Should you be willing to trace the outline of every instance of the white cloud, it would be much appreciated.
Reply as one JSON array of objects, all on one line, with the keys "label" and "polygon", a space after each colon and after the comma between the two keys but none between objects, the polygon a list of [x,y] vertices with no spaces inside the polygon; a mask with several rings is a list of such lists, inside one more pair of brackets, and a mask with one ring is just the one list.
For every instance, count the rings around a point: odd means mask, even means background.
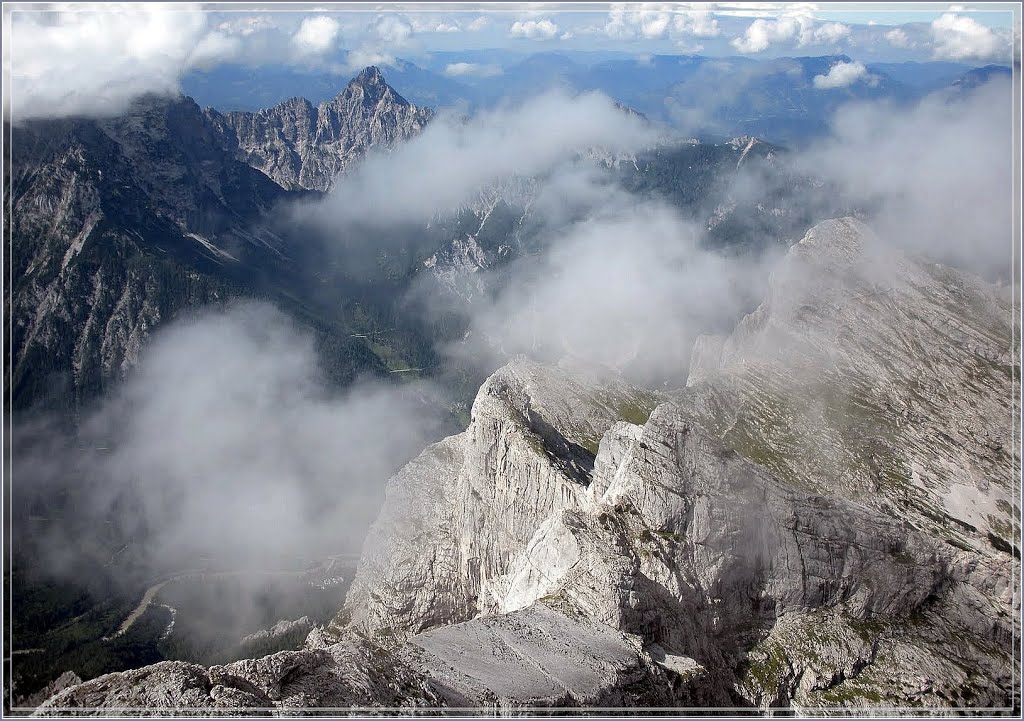
[{"label": "white cloud", "polygon": [[412,24],[404,18],[394,15],[381,15],[374,26],[374,33],[379,40],[385,43],[396,46],[404,46],[412,38],[414,31]]},{"label": "white cloud", "polygon": [[531,176],[542,173],[588,148],[598,146],[613,152],[634,150],[654,142],[654,133],[640,120],[617,109],[609,98],[593,92],[573,98],[554,93],[533,98],[520,106],[479,113],[467,122],[460,117],[442,116],[432,121],[421,134],[399,146],[392,153],[368,157],[356,170],[341,177],[336,187],[312,212],[313,220],[324,227],[335,228],[348,223],[366,222],[366,214],[359,210],[385,203],[392,210],[385,216],[372,218],[374,223],[423,222],[434,213],[455,208],[488,184],[512,175]]},{"label": "white cloud", "polygon": [[225,33],[239,35],[247,37],[259,32],[275,29],[278,26],[271,19],[263,15],[247,16],[233,18],[218,25],[218,29]]},{"label": "white cloud", "polygon": [[348,72],[356,72],[371,65],[383,67],[388,66],[394,66],[397,62],[396,58],[392,54],[378,50],[362,48],[349,51],[346,56],[346,60],[343,69]]},{"label": "white cloud", "polygon": [[678,32],[699,37],[716,37],[722,33],[713,15],[709,11],[691,10],[676,15],[673,21],[673,27]]},{"label": "white cloud", "polygon": [[895,28],[885,34],[885,38],[890,45],[897,48],[907,48],[911,47],[911,41],[905,31],[899,28]]},{"label": "white cloud", "polygon": [[553,38],[558,34],[559,30],[558,25],[547,19],[537,20],[515,21],[509,29],[509,34],[513,37],[518,37],[536,40],[549,40]]},{"label": "white cloud", "polygon": [[339,35],[340,26],[337,20],[328,16],[317,16],[304,19],[292,39],[293,44],[300,54],[320,55],[332,49]]},{"label": "white cloud", "polygon": [[704,45],[697,43],[692,45],[684,41],[676,41],[675,45],[679,52],[685,54],[698,54],[704,50]]},{"label": "white cloud", "polygon": [[482,30],[490,24],[490,21],[487,17],[479,16],[467,25],[467,29],[472,32],[477,32]]},{"label": "white cloud", "polygon": [[840,195],[853,207],[876,207],[873,225],[881,237],[908,250],[978,271],[1008,273],[1012,239],[1013,124],[1011,114],[1006,111],[1014,92],[1010,80],[1000,79],[988,83],[953,103],[946,92],[939,92],[910,107],[887,103],[850,103],[839,110],[833,121],[831,137],[802,154],[795,169],[837,181]]},{"label": "white cloud", "polygon": [[438,20],[432,16],[420,17],[412,16],[409,18],[412,30],[417,33],[452,33],[461,31],[461,27],[456,20]]},{"label": "white cloud", "polygon": [[762,18],[753,21],[742,37],[734,38],[731,42],[732,46],[743,53],[756,53],[761,52],[776,44],[790,45],[795,43],[797,47],[805,47],[811,45],[833,45],[848,39],[852,31],[849,26],[836,22],[817,25],[811,16],[804,14],[776,18],[771,20]]},{"label": "white cloud", "polygon": [[242,49],[242,41],[237,37],[231,36],[219,31],[213,31],[204,36],[198,43],[189,57],[188,66],[197,68],[204,69],[225,61],[238,57]]},{"label": "white cloud", "polygon": [[931,31],[934,43],[934,55],[936,59],[955,60],[982,60],[993,59],[1003,50],[1009,50],[992,30],[972,18],[946,13],[931,23]]},{"label": "white cloud", "polygon": [[603,29],[608,36],[619,39],[659,39],[667,35],[674,38],[681,36],[713,37],[720,34],[720,29],[713,15],[707,9],[698,9],[678,4],[656,3],[617,3],[612,5],[608,15],[608,19]]},{"label": "white cloud", "polygon": [[[384,481],[432,436],[438,403],[418,400],[435,398],[433,389],[421,383],[407,389],[373,382],[358,382],[340,394],[327,387],[313,336],[269,305],[248,303],[163,327],[145,347],[135,374],[83,420],[86,437],[97,434],[109,448],[101,457],[78,453],[72,465],[103,481],[75,511],[101,523],[119,508],[133,509],[117,515],[127,528],[142,523],[162,562],[176,563],[210,553],[260,563],[268,556],[357,550],[381,501]],[[205,419],[201,431],[194,420]],[[182,362],[191,357],[203,363]]]},{"label": "white cloud", "polygon": [[668,28],[672,17],[667,13],[655,13],[653,14],[642,14],[640,17],[640,31],[643,37],[651,39],[661,37]]},{"label": "white cloud", "polygon": [[465,76],[490,77],[502,74],[501,66],[460,62],[449,64],[445,67],[444,74],[453,77]]},{"label": "white cloud", "polygon": [[[348,52],[342,69],[347,72],[356,72],[370,65],[382,66],[394,66],[398,62],[393,51],[397,48],[407,48],[413,45],[416,28],[428,29],[428,26],[418,22],[414,23],[402,16],[393,14],[378,15],[369,27],[364,27],[358,36],[361,41],[359,45]],[[436,31],[437,24],[429,25],[429,31]]]},{"label": "white cloud", "polygon": [[814,76],[813,81],[814,87],[818,89],[833,89],[847,87],[867,77],[867,70],[862,62],[841,62],[832,66],[827,74]]},{"label": "white cloud", "polygon": [[848,38],[852,32],[850,27],[841,23],[835,22],[827,23],[815,29],[811,32],[810,39],[805,41],[801,36],[800,45],[815,44],[833,44],[838,43]]},{"label": "white cloud", "polygon": [[114,115],[122,112],[135,97],[147,93],[169,94],[179,91],[178,78],[189,68],[192,61],[205,65],[217,60],[219,53],[234,53],[234,47],[221,36],[207,36],[206,15],[195,6],[154,5],[78,6],[71,11],[4,13],[10,20],[10,38],[4,38],[5,57],[12,44],[17,50],[4,60],[11,73],[11,85],[4,94],[4,114],[16,120],[73,115]]},{"label": "white cloud", "polygon": [[730,42],[740,53],[756,53],[764,51],[774,44],[788,42],[794,39],[799,31],[799,24],[797,20],[790,18],[780,18],[775,20],[758,19],[753,21],[744,34],[743,38],[735,38]]}]

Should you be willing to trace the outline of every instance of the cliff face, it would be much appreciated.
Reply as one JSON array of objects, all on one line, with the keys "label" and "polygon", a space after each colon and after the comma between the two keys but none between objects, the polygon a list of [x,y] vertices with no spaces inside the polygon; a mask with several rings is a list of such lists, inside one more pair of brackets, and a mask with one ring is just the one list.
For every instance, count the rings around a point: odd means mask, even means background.
[{"label": "cliff face", "polygon": [[[777,271],[764,304],[727,337],[699,342],[689,387],[663,396],[584,372],[517,360],[495,373],[479,391],[468,430],[428,448],[389,483],[384,507],[368,538],[345,608],[327,628],[313,630],[304,652],[348,658],[359,648],[377,648],[419,692],[397,702],[472,706],[577,705],[788,706],[805,709],[930,706],[994,707],[1014,704],[1015,647],[1019,642],[1019,531],[1012,519],[1017,458],[1010,423],[1020,366],[1011,306],[1001,290],[962,273],[889,253],[876,259],[869,229],[845,218],[813,227]],[[128,676],[122,674],[67,689],[49,702],[52,708],[88,697],[98,707],[122,699]],[[316,705],[328,697],[280,693],[269,706]],[[257,686],[268,657],[238,673]],[[314,665],[289,679],[323,674]]]},{"label": "cliff face", "polygon": [[41,122],[12,130],[12,161],[5,184],[5,199],[13,210],[5,216],[5,228],[12,240],[8,257],[13,279],[10,322],[13,361],[6,370],[16,408],[44,399],[72,405],[125,376],[154,327],[185,308],[210,303],[234,293],[244,261],[276,255],[273,236],[257,237],[250,230],[284,192],[262,174],[221,154],[215,132],[206,124],[198,107],[186,99],[139,102],[128,115],[111,120]]},{"label": "cliff face", "polygon": [[361,72],[338,96],[315,107],[304,98],[294,98],[271,108],[255,112],[237,112],[219,113],[209,109],[206,114],[224,135],[227,145],[239,159],[262,172],[284,188],[326,191],[332,187],[336,176],[371,149],[388,149],[420,132],[433,115],[432,110],[412,105],[389,87],[377,67],[369,67]]},{"label": "cliff face", "polygon": [[597,443],[623,411],[644,419],[659,401],[654,394],[619,383],[579,378],[564,369],[546,368],[521,359],[497,371],[482,387],[472,408],[472,421],[466,432],[430,447],[388,483],[386,504],[364,545],[363,558],[347,604],[354,624],[366,628],[414,632],[467,619],[500,607],[513,560],[522,552],[541,523],[557,510],[585,506]]}]

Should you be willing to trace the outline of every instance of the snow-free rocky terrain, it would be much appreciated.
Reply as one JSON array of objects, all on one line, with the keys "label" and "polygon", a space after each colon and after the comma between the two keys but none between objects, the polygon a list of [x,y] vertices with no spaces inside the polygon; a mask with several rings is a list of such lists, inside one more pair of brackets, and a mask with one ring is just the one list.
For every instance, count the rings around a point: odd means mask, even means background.
[{"label": "snow-free rocky terrain", "polygon": [[1019,330],[1008,290],[952,269],[887,251],[879,258],[870,229],[848,217],[811,228],[775,272],[766,299],[726,338],[700,338],[685,389],[657,394],[565,365],[551,368],[518,358],[493,374],[478,392],[468,429],[429,447],[392,479],[344,608],[328,626],[312,630],[303,649],[210,668],[172,661],[67,687],[36,713],[125,710],[266,707],[277,709],[350,706],[658,706],[792,707],[798,712],[855,712],[866,707],[1013,707],[1019,664],[1013,653],[1020,640],[1018,459],[1012,421],[1019,368]]}]

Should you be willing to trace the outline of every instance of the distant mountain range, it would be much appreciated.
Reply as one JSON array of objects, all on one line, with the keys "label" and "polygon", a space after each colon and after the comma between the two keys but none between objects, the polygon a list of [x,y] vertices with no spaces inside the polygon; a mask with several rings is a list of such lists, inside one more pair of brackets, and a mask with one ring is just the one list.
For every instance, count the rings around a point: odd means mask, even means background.
[{"label": "distant mountain range", "polygon": [[[433,107],[488,107],[559,87],[572,92],[598,90],[660,122],[672,124],[691,134],[724,137],[751,134],[779,143],[795,144],[824,132],[834,110],[848,100],[888,98],[903,103],[982,75],[1010,74],[1008,66],[977,67],[949,62],[867,64],[865,76],[844,87],[819,89],[813,80],[836,64],[854,62],[846,55],[756,60],[744,57],[714,58],[696,55],[635,57],[624,53],[539,53],[522,57],[503,51],[469,51],[462,53],[436,53],[421,64],[401,60],[387,71],[390,84],[412,103]],[[194,72],[183,80],[184,91],[202,105],[224,110],[257,110],[300,93],[315,103],[333,96],[338,78],[315,71],[275,68],[257,70],[226,64],[210,71]]]},{"label": "distant mountain range", "polygon": [[268,109],[255,112],[229,112],[222,115],[209,108],[205,114],[221,132],[238,158],[262,172],[286,189],[328,190],[335,177],[372,147],[390,147],[417,134],[432,117],[432,110],[413,106],[390,87],[375,66],[364,70],[337,96],[316,106],[304,98],[294,97]]}]

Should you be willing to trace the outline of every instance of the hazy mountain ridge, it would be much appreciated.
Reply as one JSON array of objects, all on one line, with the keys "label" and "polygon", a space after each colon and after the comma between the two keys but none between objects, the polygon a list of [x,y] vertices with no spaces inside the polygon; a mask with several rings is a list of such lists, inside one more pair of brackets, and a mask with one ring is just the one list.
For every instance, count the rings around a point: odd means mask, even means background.
[{"label": "hazy mountain ridge", "polygon": [[[814,76],[827,73],[831,64],[853,61],[845,55],[757,60],[747,57],[712,58],[699,55],[656,55],[640,58],[620,53],[536,53],[525,57],[502,52],[468,51],[461,53],[437,53],[428,61],[397,60],[394,67],[384,68],[392,86],[410,101],[436,108],[458,107],[487,108],[510,98],[518,99],[556,87],[578,92],[596,89],[660,122],[679,124],[689,134],[708,132],[721,137],[744,134],[758,135],[777,143],[796,142],[823,131],[838,104],[853,99],[888,99],[906,103],[931,91],[949,87],[979,71],[963,63],[940,62],[870,63],[866,66],[868,77],[849,86],[824,91],[814,87]],[[260,102],[225,97],[211,89],[214,78],[225,78],[220,82],[250,77],[245,68],[228,66],[209,74],[198,72],[185,79],[185,91],[203,99],[203,104],[230,110],[242,103],[258,108]],[[301,87],[323,99],[333,94],[317,75],[282,70],[281,87]],[[460,62],[492,69],[483,76],[447,74],[448,66]]]}]

